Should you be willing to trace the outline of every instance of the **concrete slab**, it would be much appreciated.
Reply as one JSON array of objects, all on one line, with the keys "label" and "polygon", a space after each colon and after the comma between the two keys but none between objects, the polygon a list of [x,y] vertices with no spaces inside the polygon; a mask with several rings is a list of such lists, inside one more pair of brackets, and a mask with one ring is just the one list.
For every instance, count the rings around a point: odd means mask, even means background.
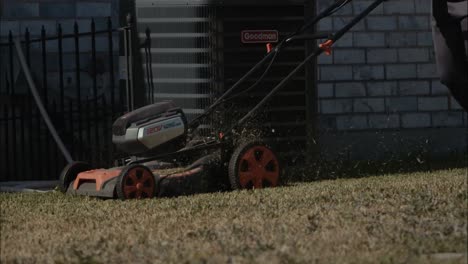
[{"label": "concrete slab", "polygon": [[48,192],[53,191],[58,184],[58,181],[12,181],[10,182],[0,182],[0,192]]}]

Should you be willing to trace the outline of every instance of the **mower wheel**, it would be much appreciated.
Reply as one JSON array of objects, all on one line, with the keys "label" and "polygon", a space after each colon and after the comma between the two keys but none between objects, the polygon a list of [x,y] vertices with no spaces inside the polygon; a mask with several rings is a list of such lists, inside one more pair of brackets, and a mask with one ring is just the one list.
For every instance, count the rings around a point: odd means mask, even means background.
[{"label": "mower wheel", "polygon": [[88,163],[79,161],[75,161],[73,162],[68,164],[62,171],[60,175],[59,182],[59,188],[61,192],[66,193],[69,186],[71,182],[75,180],[78,174],[82,172],[87,171],[92,169],[90,165]]},{"label": "mower wheel", "polygon": [[156,189],[156,182],[155,178],[153,174],[149,168],[143,165],[137,164],[133,164],[124,168],[121,172],[117,179],[116,188],[117,197],[123,200],[128,199],[132,199],[153,198],[155,195]]},{"label": "mower wheel", "polygon": [[242,144],[236,148],[231,157],[228,169],[228,174],[232,189],[246,189],[270,187],[275,187],[279,185],[280,181],[280,165],[277,157],[273,150],[264,143],[257,141],[251,141]]}]

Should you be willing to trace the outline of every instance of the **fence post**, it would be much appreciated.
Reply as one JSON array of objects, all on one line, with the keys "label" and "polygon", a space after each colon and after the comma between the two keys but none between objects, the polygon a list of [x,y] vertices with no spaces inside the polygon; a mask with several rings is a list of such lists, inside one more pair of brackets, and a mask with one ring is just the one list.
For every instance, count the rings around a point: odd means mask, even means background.
[{"label": "fence post", "polygon": [[5,136],[5,150],[6,158],[5,156],[6,166],[6,178],[7,180],[10,179],[11,175],[10,174],[10,161],[9,138],[9,119],[8,108],[5,104],[4,109],[4,115],[3,115],[5,122],[4,130]]},{"label": "fence post", "polygon": [[[11,95],[13,95],[15,94],[14,83],[15,82],[14,77],[14,72],[13,53],[14,55],[13,46],[13,36],[11,31],[9,31],[8,39],[9,51],[9,60],[10,72],[9,70],[10,76],[10,81]],[[10,94],[10,90],[7,85],[7,94]]]},{"label": "fence post", "polygon": [[[10,80],[7,86],[7,96],[10,96],[9,102],[11,111],[11,116],[10,121],[11,119],[12,132],[11,134],[12,138],[11,140],[12,144],[12,149],[6,148],[11,151],[11,153],[13,168],[11,171],[11,175],[15,180],[17,177],[17,173],[16,166],[17,162],[16,143],[17,137],[16,139],[17,134],[15,133],[16,125],[16,113],[15,109],[16,105],[15,90],[14,64],[13,56],[14,52],[13,47],[13,36],[11,31],[9,31],[8,39],[9,41],[9,53],[10,75]],[[8,123],[9,122],[7,118],[7,130],[9,126]]]},{"label": "fence post", "polygon": [[126,61],[126,75],[127,73],[126,80],[126,89],[125,93],[126,97],[126,102],[127,112],[129,112],[131,111],[130,104],[130,82],[129,78],[130,75],[129,70],[130,72],[129,63],[129,51],[128,47],[129,43],[129,39],[128,34],[129,36],[129,32],[128,28],[125,28],[124,31],[124,54]]},{"label": "fence post", "polygon": [[64,89],[63,68],[63,36],[62,27],[60,23],[59,22],[57,30],[58,50],[58,56],[59,62],[58,60],[59,66],[59,79],[60,99],[60,109],[63,114],[65,108],[64,103],[65,105],[64,98]]},{"label": "fence post", "polygon": [[44,26],[42,26],[41,31],[41,38],[42,58],[42,62],[43,82],[43,88],[44,104],[47,111],[48,107],[48,93],[47,89],[48,85],[47,78],[47,58],[46,53],[47,55],[46,48],[46,31]]},{"label": "fence post", "polygon": [[[26,148],[25,137],[26,139],[25,130],[25,106],[22,101],[22,103],[20,109],[20,128],[21,132],[20,136],[21,140],[21,153],[24,159],[26,152]],[[20,167],[22,168],[22,177],[25,177],[27,169],[27,167],[31,167],[29,166],[22,166],[20,163]]]},{"label": "fence post", "polygon": [[[98,112],[98,104],[97,81],[97,68],[96,63],[97,65],[96,52],[96,34],[95,23],[94,19],[92,19],[91,24],[91,34],[92,56],[92,80],[94,100],[93,101],[94,114],[91,116],[93,116],[94,124],[94,143],[96,144],[92,144],[90,139],[89,144],[92,146],[100,146],[99,141],[100,143],[99,136],[99,126],[98,121],[99,123]],[[97,161],[95,162],[99,163],[99,157],[97,157]]]},{"label": "fence post", "polygon": [[[86,116],[85,114],[86,122],[86,132],[87,144],[88,148],[85,150],[88,150],[89,152],[89,161],[94,161],[94,155],[93,151],[89,151],[90,150],[93,145],[91,143],[91,124],[90,109],[90,105],[89,98],[90,97],[86,96],[85,107]],[[80,143],[83,145],[84,143],[85,142]]]},{"label": "fence post", "polygon": [[[41,31],[41,38],[42,58],[42,62],[43,84],[43,93],[45,110],[48,112],[49,111],[48,92],[48,82],[47,78],[48,74],[47,69],[47,61],[46,40],[46,31],[44,26],[42,26]],[[47,158],[50,154],[50,141],[47,133],[44,140],[45,146],[45,152],[44,154]],[[51,167],[49,162],[45,161],[46,169],[46,174],[49,174],[51,171]]]},{"label": "fence post", "polygon": [[30,35],[29,28],[26,28],[25,33],[25,49],[26,61],[29,67],[31,66],[30,63],[31,63],[30,56]]},{"label": "fence post", "polygon": [[114,116],[115,106],[115,92],[114,67],[113,40],[112,21],[110,17],[108,17],[107,21],[108,39],[109,59],[109,73],[110,83],[111,103],[111,118],[112,120]]},{"label": "fence post", "polygon": [[78,103],[77,105],[78,119],[77,117],[78,125],[78,137],[79,141],[77,145],[77,150],[79,159],[83,158],[82,157],[82,147],[83,141],[82,128],[82,124],[80,116],[81,114],[81,94],[80,65],[80,59],[79,32],[79,28],[77,22],[75,22],[74,27],[75,52],[75,62],[76,84],[76,89],[77,97],[76,99]]},{"label": "fence post", "polygon": [[134,90],[133,67],[133,50],[132,43],[133,39],[132,32],[132,18],[131,14],[128,14],[127,17],[126,40],[126,51],[128,48],[127,55],[127,76],[128,90],[127,94],[128,98],[127,97],[128,103],[128,111],[130,111],[134,110]]},{"label": "fence post", "polygon": [[[29,139],[30,144],[29,145],[29,150],[30,160],[31,164],[28,167],[30,172],[32,173],[40,171],[40,167],[38,163],[38,159],[36,159],[36,155],[33,146],[32,142],[35,142],[33,130],[34,120],[33,101],[31,93],[29,91],[28,104],[28,114],[30,118],[28,123]],[[29,68],[31,66],[30,47],[30,33],[29,28],[25,28],[25,40],[24,42],[25,46],[25,50],[26,62]],[[37,142],[37,143],[40,148],[40,142]]]},{"label": "fence post", "polygon": [[68,117],[69,121],[69,128],[71,139],[70,144],[71,148],[70,152],[72,153],[72,157],[76,155],[74,141],[74,130],[73,111],[73,100],[71,99],[68,100],[69,106],[69,113]]},{"label": "fence post", "polygon": [[150,59],[151,55],[150,52],[151,44],[150,31],[148,27],[147,27],[145,31],[145,34],[146,38],[144,44],[145,58],[146,78],[147,85],[144,86],[147,87],[148,91],[147,92],[147,99],[148,103],[153,103],[153,97],[152,95],[153,93],[151,85],[150,72]]}]

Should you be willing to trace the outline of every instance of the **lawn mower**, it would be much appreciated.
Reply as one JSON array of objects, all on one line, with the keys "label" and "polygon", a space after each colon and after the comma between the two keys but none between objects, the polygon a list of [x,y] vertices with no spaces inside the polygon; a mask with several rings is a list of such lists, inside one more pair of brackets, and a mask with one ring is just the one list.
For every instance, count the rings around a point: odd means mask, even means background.
[{"label": "lawn mower", "polygon": [[[285,86],[304,65],[323,53],[330,54],[332,45],[354,26],[385,0],[377,0],[340,30],[334,33],[329,32],[316,34],[308,33],[320,20],[333,14],[353,0],[339,0],[308,21],[295,32],[284,39],[271,49],[271,44],[267,44],[267,55],[253,67],[199,116],[189,123],[182,109],[170,101],[154,103],[127,113],[116,120],[112,126],[113,142],[116,147],[129,155],[122,166],[105,169],[93,169],[88,163],[70,160],[60,175],[60,190],[65,193],[110,198],[130,199],[135,198],[149,198],[179,193],[188,194],[195,179],[211,179],[211,176],[228,177],[231,189],[246,189],[278,186],[281,182],[282,164],[271,146],[262,140],[245,138],[240,134],[235,132],[257,113],[279,90]],[[259,102],[239,120],[213,137],[193,137],[192,134],[203,121],[211,118],[216,108],[256,88],[267,74],[281,51],[294,41],[325,39],[322,43],[282,80]],[[250,87],[239,89],[245,80],[262,69],[260,76]],[[60,147],[59,137],[55,137]]]}]

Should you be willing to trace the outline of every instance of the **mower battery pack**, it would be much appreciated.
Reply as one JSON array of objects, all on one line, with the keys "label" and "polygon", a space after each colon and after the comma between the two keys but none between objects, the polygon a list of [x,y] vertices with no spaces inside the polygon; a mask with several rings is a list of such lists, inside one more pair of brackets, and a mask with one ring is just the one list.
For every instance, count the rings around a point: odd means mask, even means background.
[{"label": "mower battery pack", "polygon": [[117,119],[114,123],[112,128],[113,136],[113,143],[121,150],[131,155],[142,154],[155,151],[160,148],[171,149],[172,144],[175,148],[179,147],[180,142],[185,141],[187,134],[187,123],[186,118],[182,110],[174,105],[171,101],[157,103],[140,108],[128,113]]}]

